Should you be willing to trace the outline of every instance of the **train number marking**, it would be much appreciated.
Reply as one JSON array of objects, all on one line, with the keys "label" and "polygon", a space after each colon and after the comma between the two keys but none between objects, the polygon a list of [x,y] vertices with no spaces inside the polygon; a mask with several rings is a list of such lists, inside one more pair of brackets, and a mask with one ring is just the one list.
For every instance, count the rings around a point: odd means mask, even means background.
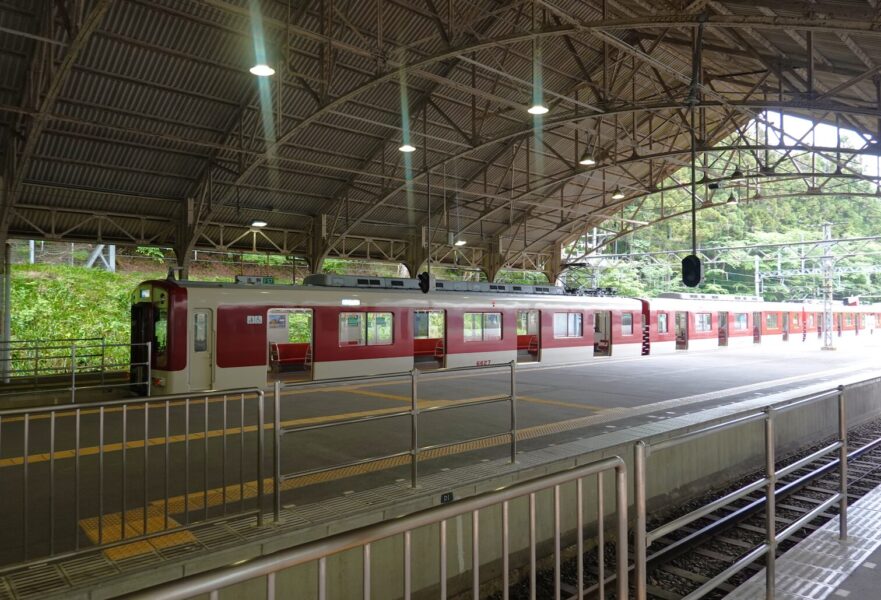
[{"label": "train number marking", "polygon": [[246,315],[246,324],[251,325],[263,325],[263,315]]},{"label": "train number marking", "polygon": [[491,360],[478,360],[480,361],[476,361],[476,366],[488,366],[491,364]]}]

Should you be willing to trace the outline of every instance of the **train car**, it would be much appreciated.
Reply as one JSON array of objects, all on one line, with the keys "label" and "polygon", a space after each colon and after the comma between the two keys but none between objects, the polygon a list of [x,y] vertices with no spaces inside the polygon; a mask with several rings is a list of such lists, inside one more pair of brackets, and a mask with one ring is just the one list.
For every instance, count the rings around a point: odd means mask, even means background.
[{"label": "train car", "polygon": [[[269,385],[276,380],[303,381],[397,373],[418,369],[500,364],[508,362],[554,364],[582,362],[605,356],[635,356],[760,344],[821,343],[823,335],[822,303],[765,302],[759,297],[672,293],[653,299],[575,296],[557,287],[438,281],[430,294],[421,293],[417,281],[408,279],[322,275],[311,275],[302,286],[232,284],[165,280],[144,282],[137,287],[132,298],[132,342],[151,342],[151,392],[160,394]],[[874,334],[878,307],[837,304],[832,318],[836,343]],[[132,373],[132,381],[145,381],[144,373]]]},{"label": "train car", "polygon": [[569,295],[556,287],[437,281],[431,294],[421,293],[414,279],[312,275],[300,286],[230,284],[166,280],[142,282],[133,293],[132,342],[151,342],[151,392],[159,394],[242,387],[263,387],[275,381],[318,380],[403,372],[415,367],[423,369],[522,362],[559,363],[584,361],[599,356],[638,356],[648,352],[644,331],[646,301],[618,297],[598,298]]}]

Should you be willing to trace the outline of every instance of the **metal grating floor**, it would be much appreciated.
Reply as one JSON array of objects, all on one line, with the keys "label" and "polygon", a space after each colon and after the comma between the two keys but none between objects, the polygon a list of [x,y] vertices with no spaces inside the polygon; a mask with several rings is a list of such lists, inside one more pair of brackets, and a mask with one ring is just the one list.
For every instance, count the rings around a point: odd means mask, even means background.
[{"label": "metal grating floor", "polygon": [[[421,477],[419,489],[412,489],[406,480],[308,505],[292,505],[282,509],[280,523],[274,525],[271,513],[265,516],[266,527],[257,528],[255,515],[236,517],[188,528],[196,541],[148,551],[134,556],[111,558],[101,550],[86,552],[70,558],[57,559],[0,574],[0,600],[19,600],[64,598],[136,573],[143,573],[205,557],[216,551],[276,541],[283,535],[303,532],[305,536],[290,545],[326,535],[328,526],[333,524],[335,530],[357,527],[387,518],[390,513],[397,514],[425,508],[435,503],[439,492],[457,490],[457,497],[481,492],[491,484],[496,488],[501,478],[509,482],[533,477],[528,471],[542,468],[548,472],[571,466],[574,458],[676,429],[830,388],[829,382],[819,382],[812,385],[701,409],[698,405],[731,395],[733,390],[698,395],[631,409],[615,409],[589,417],[583,426],[599,428],[590,434],[576,440],[518,453],[516,465],[504,459],[490,460],[459,468],[444,470]],[[672,414],[633,426],[622,425],[613,430],[601,428],[604,423],[690,405],[692,412]],[[866,379],[869,375],[864,371],[841,379],[840,383]],[[762,387],[757,385],[736,387],[738,394]]]}]

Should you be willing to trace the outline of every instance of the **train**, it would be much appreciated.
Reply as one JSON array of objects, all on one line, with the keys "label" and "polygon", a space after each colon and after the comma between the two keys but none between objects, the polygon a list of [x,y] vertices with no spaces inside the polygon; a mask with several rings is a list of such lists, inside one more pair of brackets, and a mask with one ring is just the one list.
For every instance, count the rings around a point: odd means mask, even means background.
[{"label": "train", "polygon": [[[430,280],[430,292],[424,293],[415,279],[319,274],[306,277],[302,286],[200,282],[170,279],[144,281],[133,290],[131,312],[132,382],[138,382],[137,393],[166,394],[269,386],[276,382],[310,381],[408,372],[412,370],[522,363],[559,364],[589,361],[601,357],[632,357],[756,344],[822,344],[824,307],[818,302],[764,302],[760,297],[678,293],[667,293],[655,298],[597,297],[570,294],[561,287]],[[834,305],[832,333],[836,340],[872,336],[881,316],[881,305]]]}]

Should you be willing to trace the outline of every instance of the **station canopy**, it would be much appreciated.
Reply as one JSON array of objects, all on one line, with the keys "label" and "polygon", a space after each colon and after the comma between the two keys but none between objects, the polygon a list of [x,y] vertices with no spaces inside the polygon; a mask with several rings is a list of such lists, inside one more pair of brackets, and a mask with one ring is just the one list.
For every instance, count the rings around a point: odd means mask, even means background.
[{"label": "station canopy", "polygon": [[[621,232],[649,222],[620,209],[669,184],[672,174],[699,159],[701,184],[774,176],[774,166],[763,162],[769,149],[791,155],[794,146],[828,157],[836,177],[850,174],[840,149],[809,135],[783,143],[782,135],[768,135],[769,114],[789,114],[858,131],[866,143],[854,152],[873,153],[881,112],[881,4],[874,1],[700,0],[0,0],[0,148],[3,184],[0,208],[0,237],[97,242],[168,247],[184,258],[194,249],[271,252],[305,257],[316,271],[325,257],[371,258],[419,268],[431,252],[433,261],[483,269],[492,279],[501,268],[530,269],[556,276],[563,267],[560,248],[610,217]],[[275,72],[269,76],[250,72],[259,63]]]}]

